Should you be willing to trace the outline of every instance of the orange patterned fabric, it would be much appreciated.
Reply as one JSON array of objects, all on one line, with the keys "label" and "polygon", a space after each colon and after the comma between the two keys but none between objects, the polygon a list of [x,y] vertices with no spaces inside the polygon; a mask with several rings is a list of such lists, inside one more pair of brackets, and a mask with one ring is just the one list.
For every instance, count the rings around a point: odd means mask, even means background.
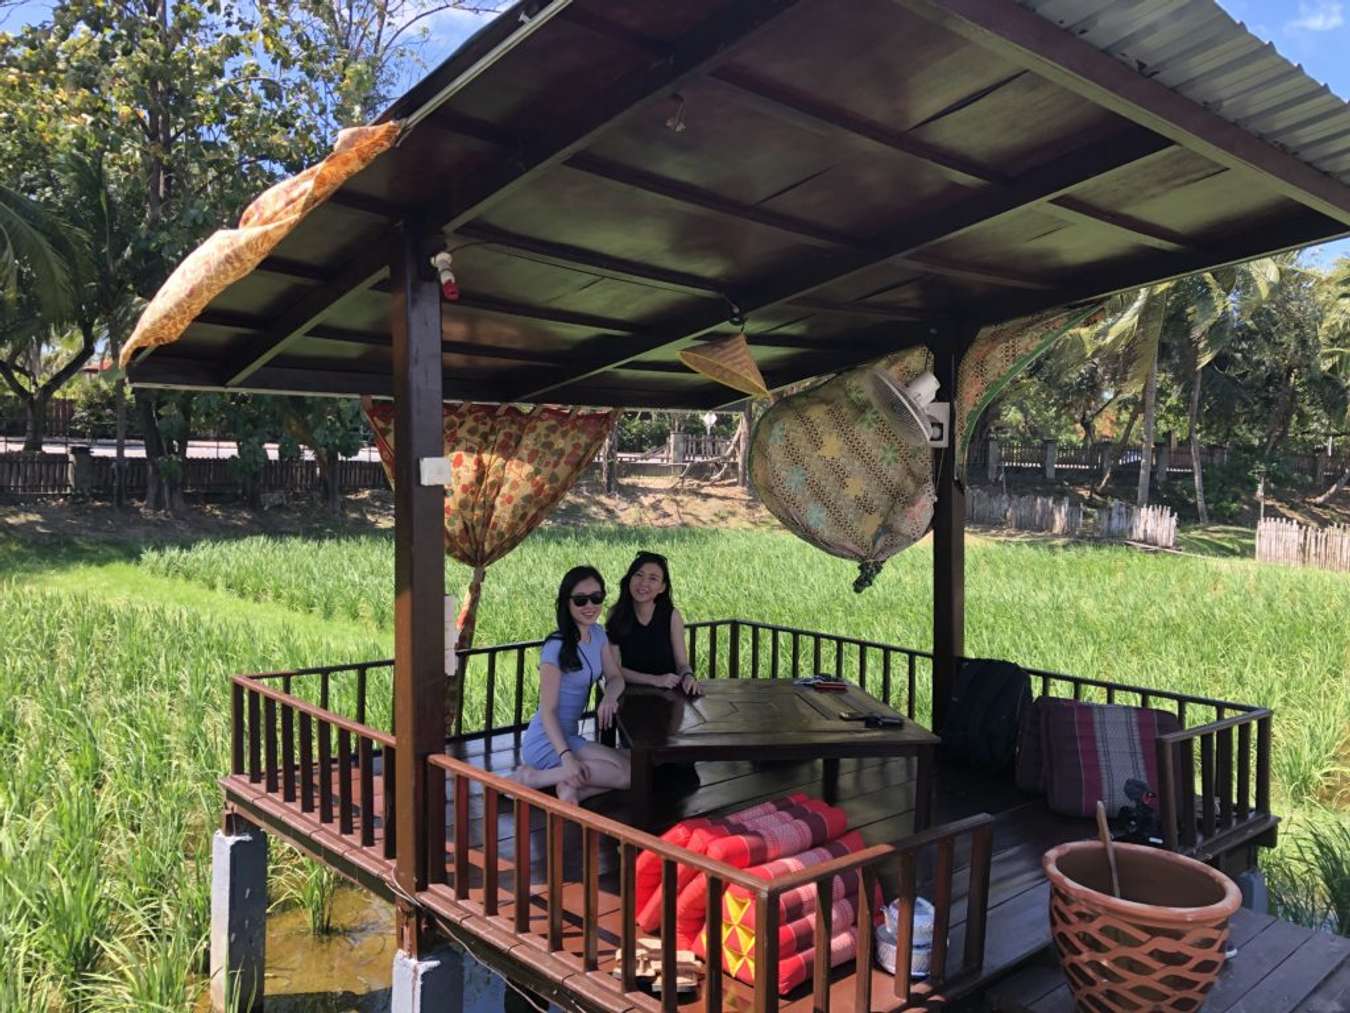
[{"label": "orange patterned fabric", "polygon": [[[591,462],[619,413],[535,407],[531,410],[510,406],[445,404],[443,418],[444,453],[452,465],[452,483],[445,489],[445,553],[475,569],[460,617],[459,648],[471,647],[484,568],[509,552],[543,520]],[[394,404],[367,400],[365,406],[391,486],[394,482]]]},{"label": "orange patterned fabric", "polygon": [[217,295],[248,274],[317,206],[325,201],[334,191],[394,144],[402,127],[399,121],[347,129],[339,134],[332,153],[321,162],[263,192],[245,211],[237,229],[220,229],[198,247],[177,267],[147,306],[121,353],[120,366],[125,367],[137,350],[172,343]]}]

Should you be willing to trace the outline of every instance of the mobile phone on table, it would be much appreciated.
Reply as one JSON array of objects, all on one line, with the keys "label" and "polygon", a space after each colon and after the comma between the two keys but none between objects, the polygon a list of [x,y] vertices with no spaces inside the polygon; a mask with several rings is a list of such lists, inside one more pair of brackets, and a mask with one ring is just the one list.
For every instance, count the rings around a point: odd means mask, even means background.
[{"label": "mobile phone on table", "polygon": [[843,710],[837,713],[839,719],[845,721],[865,721],[868,715],[861,712],[850,710]]},{"label": "mobile phone on table", "polygon": [[900,717],[895,715],[873,714],[868,714],[865,719],[865,723],[866,727],[874,729],[894,728],[902,726],[904,720]]}]

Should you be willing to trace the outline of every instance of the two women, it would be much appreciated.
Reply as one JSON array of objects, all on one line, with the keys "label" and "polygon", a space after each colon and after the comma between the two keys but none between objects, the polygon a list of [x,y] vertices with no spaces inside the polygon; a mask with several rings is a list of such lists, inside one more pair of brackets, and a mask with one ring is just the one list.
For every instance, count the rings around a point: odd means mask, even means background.
[{"label": "two women", "polygon": [[642,552],[635,558],[624,578],[619,599],[603,627],[598,621],[605,596],[604,578],[593,567],[581,566],[568,571],[561,583],[555,605],[557,627],[541,649],[539,706],[523,737],[517,778],[529,788],[555,787],[559,798],[573,803],[604,790],[629,787],[629,765],[626,753],[581,738],[578,727],[594,683],[604,679],[604,695],[596,716],[601,729],[611,726],[628,682],[682,690],[692,695],[702,693],[685,653],[683,619],[673,605],[667,562],[660,554]]}]

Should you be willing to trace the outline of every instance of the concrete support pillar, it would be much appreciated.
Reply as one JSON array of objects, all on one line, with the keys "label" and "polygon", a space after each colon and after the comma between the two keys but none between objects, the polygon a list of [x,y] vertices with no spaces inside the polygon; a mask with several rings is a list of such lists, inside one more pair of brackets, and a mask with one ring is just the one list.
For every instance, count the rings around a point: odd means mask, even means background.
[{"label": "concrete support pillar", "polygon": [[1154,456],[1154,470],[1153,481],[1156,486],[1163,486],[1167,480],[1167,474],[1170,463],[1170,452],[1171,448],[1169,443],[1164,442],[1156,445]]},{"label": "concrete support pillar", "polygon": [[213,850],[210,949],[210,991],[213,1010],[220,1011],[262,1010],[265,960],[265,922],[267,906],[267,836],[261,829],[238,817],[227,819],[227,830],[217,831],[213,839]]},{"label": "concrete support pillar", "polygon": [[1043,463],[1044,477],[1048,480],[1055,480],[1056,474],[1057,440],[1045,440],[1043,443]]},{"label": "concrete support pillar", "polygon": [[411,956],[401,949],[395,953],[392,980],[391,1013],[500,1013],[506,1006],[507,989],[504,981],[457,946],[447,945],[430,952],[419,958]]},{"label": "concrete support pillar", "polygon": [[989,438],[987,444],[986,464],[987,472],[987,481],[991,484],[998,482],[1001,465],[1001,449],[997,439]]}]

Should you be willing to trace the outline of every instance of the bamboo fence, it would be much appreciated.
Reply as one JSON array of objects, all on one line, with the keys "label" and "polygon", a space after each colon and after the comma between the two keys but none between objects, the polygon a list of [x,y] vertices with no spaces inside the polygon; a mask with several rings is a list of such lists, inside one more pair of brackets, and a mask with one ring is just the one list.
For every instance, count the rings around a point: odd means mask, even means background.
[{"label": "bamboo fence", "polygon": [[1264,519],[1258,525],[1256,541],[1256,557],[1258,561],[1319,568],[1350,573],[1350,526],[1340,525],[1320,529],[1302,525],[1287,519]]}]

